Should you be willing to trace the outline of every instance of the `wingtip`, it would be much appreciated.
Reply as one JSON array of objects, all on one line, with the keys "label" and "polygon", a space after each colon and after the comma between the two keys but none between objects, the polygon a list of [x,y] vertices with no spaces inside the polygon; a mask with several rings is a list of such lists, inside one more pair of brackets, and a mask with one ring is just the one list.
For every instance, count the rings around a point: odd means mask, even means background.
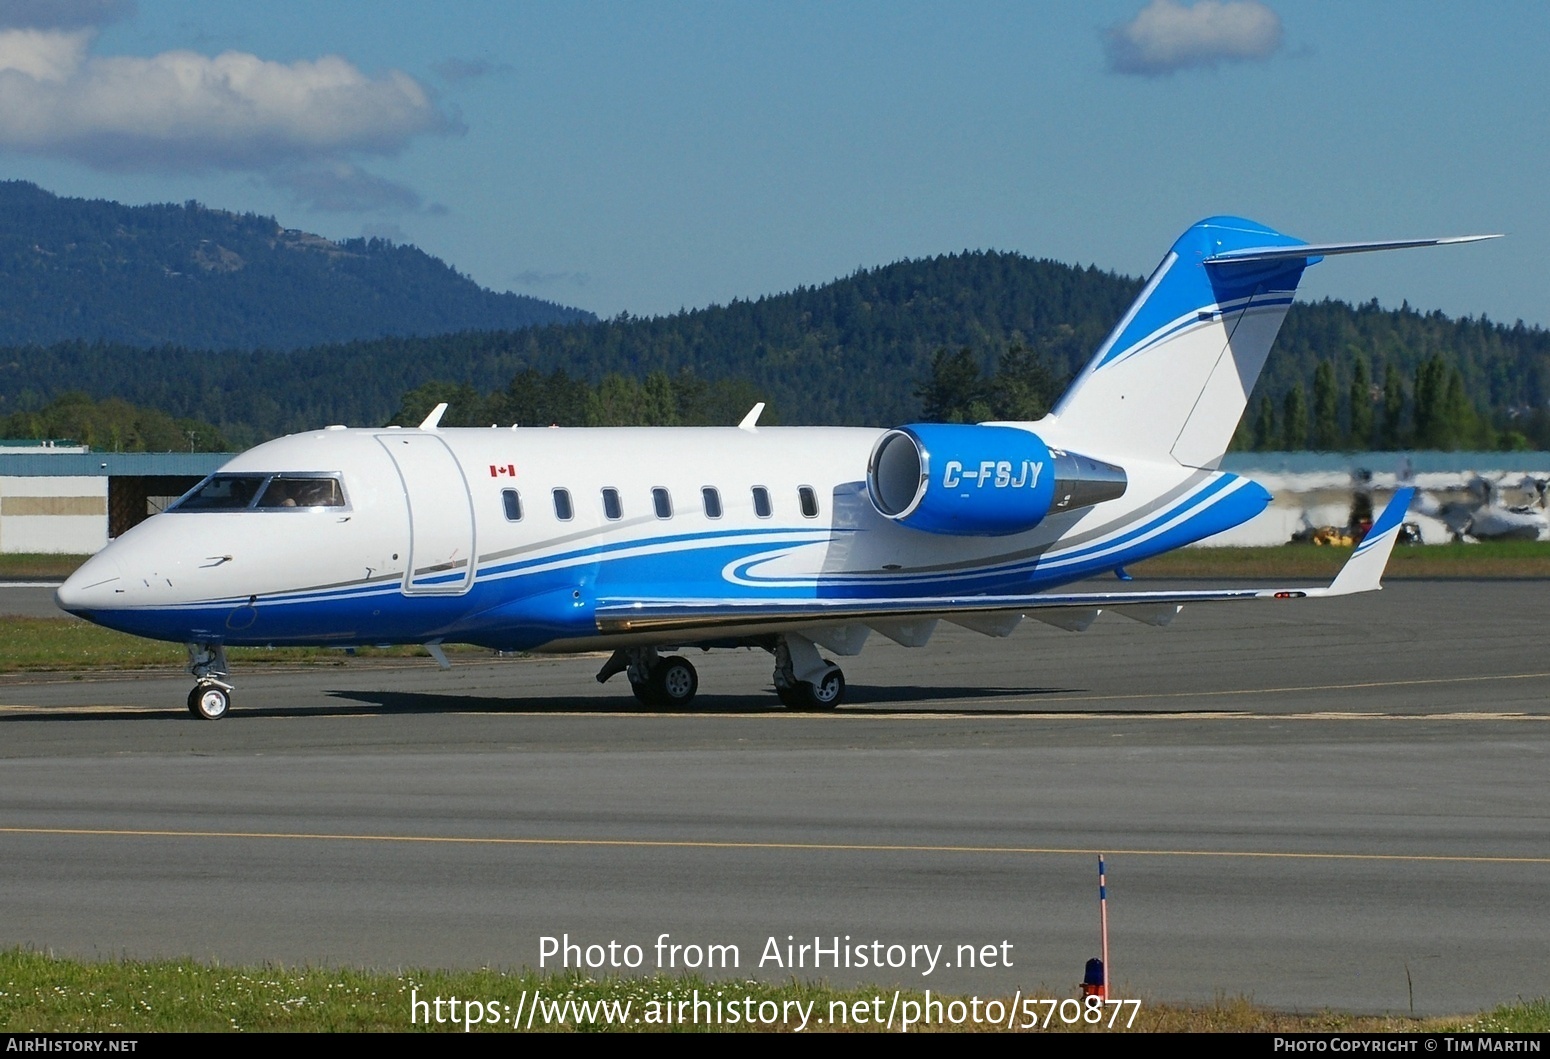
[{"label": "wingtip", "polygon": [[1403,487],[1396,492],[1323,595],[1341,595],[1380,590],[1382,578],[1404,520],[1416,491],[1413,487]]}]

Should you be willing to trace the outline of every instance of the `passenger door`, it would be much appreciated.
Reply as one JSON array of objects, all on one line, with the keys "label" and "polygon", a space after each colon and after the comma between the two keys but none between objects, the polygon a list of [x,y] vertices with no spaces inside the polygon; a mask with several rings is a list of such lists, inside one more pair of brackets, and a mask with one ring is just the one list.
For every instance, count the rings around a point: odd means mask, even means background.
[{"label": "passenger door", "polygon": [[472,584],[475,562],[475,529],[469,488],[460,465],[444,441],[433,434],[405,431],[376,436],[393,460],[401,480],[409,512],[410,532],[409,556],[402,592],[416,595],[452,595],[464,593]]}]

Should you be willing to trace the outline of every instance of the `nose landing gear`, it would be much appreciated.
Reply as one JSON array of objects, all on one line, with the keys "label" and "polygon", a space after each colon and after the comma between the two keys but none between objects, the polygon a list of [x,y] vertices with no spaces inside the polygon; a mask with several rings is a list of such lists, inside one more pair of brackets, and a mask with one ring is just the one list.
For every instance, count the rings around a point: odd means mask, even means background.
[{"label": "nose landing gear", "polygon": [[207,720],[220,720],[230,711],[233,686],[222,679],[230,674],[222,644],[187,644],[189,658],[188,669],[197,681],[187,699],[187,708],[193,716]]}]

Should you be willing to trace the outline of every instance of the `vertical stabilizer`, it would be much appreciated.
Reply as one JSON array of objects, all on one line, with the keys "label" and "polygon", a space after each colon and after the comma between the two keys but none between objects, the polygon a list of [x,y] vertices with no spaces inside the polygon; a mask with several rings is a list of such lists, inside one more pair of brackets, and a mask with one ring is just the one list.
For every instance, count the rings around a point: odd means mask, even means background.
[{"label": "vertical stabilizer", "polygon": [[1234,217],[1214,217],[1195,224],[1177,240],[1128,312],[1053,410],[1061,438],[1082,438],[1083,451],[1111,459],[1129,456],[1215,469],[1231,440],[1306,266],[1319,258],[1293,255],[1236,260],[1218,257],[1236,250],[1301,247],[1307,244],[1254,222]]}]

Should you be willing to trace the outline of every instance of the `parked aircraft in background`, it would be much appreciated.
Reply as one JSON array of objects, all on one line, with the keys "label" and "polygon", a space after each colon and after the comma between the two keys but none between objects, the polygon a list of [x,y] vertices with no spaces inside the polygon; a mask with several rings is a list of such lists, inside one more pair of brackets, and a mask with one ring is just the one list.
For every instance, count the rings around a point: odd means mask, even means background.
[{"label": "parked aircraft in background", "polygon": [[1271,497],[1258,483],[1217,469],[1305,268],[1325,256],[1490,237],[1310,245],[1248,220],[1219,216],[1191,226],[1172,247],[1122,320],[1049,415],[1036,423],[912,424],[892,429],[758,427],[758,407],[736,428],[439,429],[440,407],[415,430],[329,428],[270,441],[235,458],[168,510],[127,532],[82,566],[57,592],[60,607],[104,626],[189,645],[193,714],[218,719],[231,705],[225,648],[232,645],[420,643],[444,663],[440,645],[454,641],[508,651],[613,651],[598,680],[623,672],[643,703],[685,707],[699,688],[695,666],[669,649],[761,646],[774,655],[774,692],[790,708],[829,709],[843,700],[844,674],[826,655],[855,655],[872,632],[908,646],[923,646],[942,619],[991,636],[1007,636],[1025,614],[1067,630],[1083,630],[1105,609],[1151,624],[1167,624],[1185,603],[1337,595],[1376,589],[1411,493],[1399,492],[1331,585],[1322,589],[1048,592],[1210,536],[1259,514]]},{"label": "parked aircraft in background", "polygon": [[1537,540],[1550,532],[1550,521],[1546,512],[1546,482],[1525,475],[1517,487],[1530,498],[1526,504],[1508,506],[1501,498],[1502,482],[1477,475],[1467,483],[1468,501],[1443,501],[1428,491],[1419,495],[1416,505],[1417,512],[1441,520],[1458,540]]}]

